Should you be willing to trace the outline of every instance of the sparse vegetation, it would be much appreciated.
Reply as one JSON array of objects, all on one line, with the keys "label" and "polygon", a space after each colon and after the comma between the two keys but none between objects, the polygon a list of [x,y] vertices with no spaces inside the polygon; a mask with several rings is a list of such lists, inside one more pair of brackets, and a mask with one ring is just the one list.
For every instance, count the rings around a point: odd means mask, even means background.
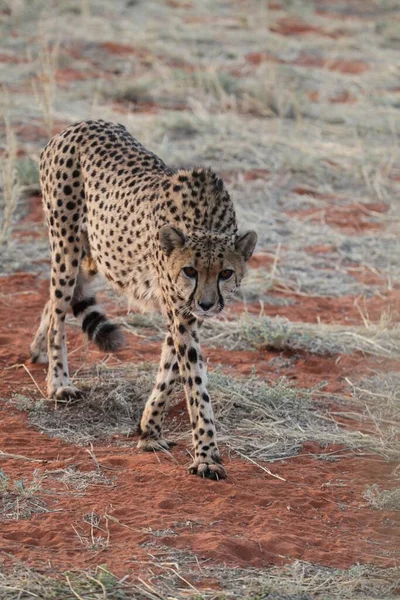
[{"label": "sparse vegetation", "polygon": [[109,525],[107,515],[102,516],[92,511],[83,516],[83,523],[73,527],[74,531],[80,542],[85,548],[98,551],[108,547],[110,543],[110,536]]},{"label": "sparse vegetation", "polygon": [[14,519],[16,520],[29,518],[34,513],[40,513],[47,512],[46,503],[40,496],[44,476],[37,470],[34,471],[30,480],[24,478],[16,480],[11,480],[7,473],[0,469],[0,513],[3,519]]},{"label": "sparse vegetation", "polygon": [[40,401],[29,399],[23,396],[16,396],[13,403],[21,409],[28,410],[33,423],[50,436],[57,436],[76,444],[86,444],[96,439],[109,438],[115,434],[120,434],[128,437],[135,432],[142,408],[143,402],[143,394],[150,391],[154,371],[152,366],[144,364],[133,367],[130,372],[125,369],[111,369],[98,367],[94,370],[86,370],[76,375],[76,379],[85,390],[86,394],[82,400],[57,403],[57,407],[45,400]]},{"label": "sparse vegetation", "polygon": [[66,490],[75,493],[80,493],[85,491],[90,485],[113,486],[112,479],[104,473],[96,462],[96,469],[91,471],[82,471],[73,465],[66,468],[53,471],[52,470],[46,471],[46,476],[51,478],[51,480],[61,482]]},{"label": "sparse vegetation", "polygon": [[123,580],[110,573],[106,567],[98,567],[95,572],[67,573],[59,579],[44,575],[36,571],[19,566],[10,577],[0,576],[0,600],[14,600],[16,592],[20,600],[27,600],[33,597],[61,599],[66,600],[76,600],[77,596],[83,600],[95,600],[105,598],[112,600],[127,600],[131,599],[145,600],[146,596],[140,594],[136,595],[134,586],[131,590],[135,595],[129,594],[129,587]]},{"label": "sparse vegetation", "polygon": [[[210,389],[213,399],[214,411],[219,424],[221,441],[244,457],[272,461],[295,455],[306,441],[315,441],[324,446],[337,443],[351,449],[364,448],[385,456],[396,456],[400,451],[399,443],[391,430],[385,433],[379,428],[379,436],[367,435],[341,428],[329,412],[329,395],[324,394],[323,387],[306,390],[293,386],[283,378],[276,383],[266,382],[255,374],[241,378],[233,377],[218,370],[210,373]],[[16,396],[11,403],[20,409],[28,411],[31,422],[42,431],[75,444],[86,444],[94,440],[109,439],[114,435],[125,436],[128,444],[134,443],[129,438],[135,433],[143,405],[152,388],[155,366],[143,363],[120,368],[98,367],[94,370],[82,370],[74,379],[85,392],[83,399],[59,404],[56,408],[47,402],[29,399],[23,396]],[[379,412],[365,412],[361,409],[359,413],[349,413],[355,419],[379,422]],[[172,438],[188,438],[189,432],[174,424]],[[336,396],[332,399],[335,403],[346,400]],[[181,397],[179,386],[173,398]]]},{"label": "sparse vegetation", "polygon": [[367,486],[363,496],[366,501],[375,509],[400,510],[400,488],[396,488],[391,490],[380,490],[378,485],[375,484],[371,486]]},{"label": "sparse vegetation", "polygon": [[[6,578],[0,574],[0,600],[13,600],[17,591],[19,600],[27,600],[34,596],[42,598],[63,598],[63,600],[95,600],[105,598],[112,600],[153,600],[157,599],[192,600],[236,600],[240,592],[240,600],[311,600],[315,599],[332,600],[364,600],[368,598],[384,598],[389,600],[397,598],[397,589],[399,578],[398,569],[379,569],[367,566],[356,566],[347,571],[316,566],[300,561],[296,561],[291,565],[281,568],[271,568],[262,570],[250,569],[234,569],[202,566],[201,579],[205,576],[214,578],[224,586],[224,591],[220,591],[196,582],[199,573],[194,569],[189,575],[193,582],[189,586],[186,579],[179,572],[179,566],[174,563],[161,568],[163,572],[159,583],[148,583],[140,579],[114,576],[104,564],[93,571],[70,572],[57,579],[20,566],[15,569],[12,575]],[[190,563],[196,568],[196,562],[192,559]]]},{"label": "sparse vegetation", "polygon": [[[205,322],[202,328],[203,339],[208,346],[213,347],[221,346],[227,349],[254,349],[259,350],[271,348],[281,351],[288,350],[294,351],[299,350],[322,355],[330,355],[357,352],[390,358],[399,356],[400,350],[400,330],[396,327],[373,325],[367,327],[334,325],[291,322],[287,319],[279,317],[256,316],[248,313],[244,313],[234,320],[217,320]],[[139,331],[144,328],[153,328],[155,338],[163,339],[162,319],[156,315],[138,315],[132,314],[123,319],[124,326],[134,331]]]},{"label": "sparse vegetation", "polygon": [[41,39],[41,43],[36,60],[36,77],[32,78],[31,82],[33,93],[42,112],[43,118],[49,138],[53,136],[54,117],[55,103],[57,88],[56,75],[57,66],[59,58],[59,41],[52,43],[43,35]]}]

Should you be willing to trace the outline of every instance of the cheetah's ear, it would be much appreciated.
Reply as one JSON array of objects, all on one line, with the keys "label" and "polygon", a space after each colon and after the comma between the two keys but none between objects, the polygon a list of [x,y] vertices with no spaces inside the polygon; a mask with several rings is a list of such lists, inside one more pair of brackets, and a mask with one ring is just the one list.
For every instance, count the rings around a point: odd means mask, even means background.
[{"label": "cheetah's ear", "polygon": [[235,249],[238,253],[242,255],[245,261],[248,261],[252,255],[254,251],[255,246],[257,242],[257,235],[255,231],[249,231],[245,233],[238,236],[235,243]]},{"label": "cheetah's ear", "polygon": [[165,225],[160,229],[159,234],[159,239],[163,250],[169,257],[174,249],[183,247],[186,241],[185,235],[177,228],[173,227],[169,225]]}]

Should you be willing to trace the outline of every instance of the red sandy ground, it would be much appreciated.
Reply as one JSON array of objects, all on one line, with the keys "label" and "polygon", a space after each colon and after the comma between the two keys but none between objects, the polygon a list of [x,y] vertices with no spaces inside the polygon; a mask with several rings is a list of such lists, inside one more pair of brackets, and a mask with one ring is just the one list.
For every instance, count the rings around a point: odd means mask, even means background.
[{"label": "red sandy ground", "polygon": [[[306,444],[298,456],[266,466],[286,481],[276,479],[252,464],[222,451],[230,477],[225,481],[214,482],[189,476],[185,469],[190,460],[183,442],[173,449],[174,463],[168,456],[138,453],[134,438],[130,447],[118,447],[109,442],[95,444],[94,451],[105,473],[113,478],[113,486],[92,485],[80,494],[53,482],[51,487],[59,494],[43,494],[49,513],[32,515],[30,519],[3,521],[0,536],[0,546],[3,551],[33,566],[54,570],[88,567],[106,563],[117,575],[142,572],[143,563],[153,564],[154,556],[162,559],[166,546],[195,553],[199,559],[213,559],[213,564],[264,567],[299,559],[345,569],[356,562],[387,566],[394,566],[400,526],[395,513],[374,511],[362,497],[366,484],[378,483],[383,489],[391,486],[390,475],[395,467],[373,456],[358,456],[340,448],[321,449],[315,444]],[[48,283],[33,274],[17,273],[1,280],[0,321],[4,324],[0,339],[1,395],[7,398],[15,392],[38,394],[26,370],[18,365],[25,364],[39,386],[44,390],[45,370],[44,365],[31,365],[28,360],[28,348],[47,295]],[[234,375],[249,373],[254,366],[260,375],[270,380],[285,375],[305,387],[327,380],[327,391],[344,392],[344,376],[356,378],[384,365],[360,355],[325,357],[297,353],[290,365],[276,373],[268,360],[281,354],[268,349],[244,352],[209,349],[205,351],[212,365],[219,362]],[[8,460],[2,464],[13,480],[31,476],[36,467],[42,473],[75,465],[81,470],[93,471],[95,465],[85,449],[54,439],[30,426],[25,414],[3,407],[0,428],[1,449],[7,453],[21,454],[41,461]],[[298,298],[294,295],[295,304],[281,310],[283,314],[294,321],[319,306],[327,322],[362,321],[351,302],[344,299]],[[107,548],[89,551],[79,540],[74,528],[84,537],[90,535],[90,525],[82,518],[92,511],[101,516],[101,528],[109,527],[110,542]],[[118,361],[158,361],[159,345],[130,335],[127,347],[118,354]],[[95,363],[103,356],[93,348],[87,357],[80,332],[69,330],[69,350],[78,349],[70,358],[72,373],[83,360]],[[172,411],[186,429],[188,424],[183,401]],[[338,461],[317,460],[315,454],[338,452]],[[261,255],[253,260],[253,265],[261,268],[266,257]],[[267,314],[280,313],[275,306],[266,306]],[[36,201],[35,210],[28,218],[38,220]],[[385,361],[385,369],[398,367]],[[161,531],[156,537],[150,531]]]},{"label": "red sandy ground", "polygon": [[369,70],[369,65],[361,60],[347,60],[343,59],[333,60],[329,60],[306,54],[300,54],[299,57],[292,61],[287,61],[277,57],[270,53],[266,52],[255,52],[247,54],[246,61],[252,65],[258,65],[264,62],[269,62],[285,64],[291,64],[303,67],[323,68],[332,71],[336,71],[348,75],[361,74]]}]

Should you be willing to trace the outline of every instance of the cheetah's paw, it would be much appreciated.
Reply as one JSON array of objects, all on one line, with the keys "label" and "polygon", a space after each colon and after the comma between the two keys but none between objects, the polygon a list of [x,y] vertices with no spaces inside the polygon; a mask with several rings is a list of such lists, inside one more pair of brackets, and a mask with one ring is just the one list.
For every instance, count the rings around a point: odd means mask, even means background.
[{"label": "cheetah's paw", "polygon": [[30,355],[32,363],[36,363],[47,364],[49,361],[47,351],[32,349],[30,350]]},{"label": "cheetah's paw", "polygon": [[41,363],[45,364],[49,362],[47,348],[47,344],[42,341],[38,342],[34,341],[30,347],[30,356],[32,363]]},{"label": "cheetah's paw", "polygon": [[82,394],[81,390],[72,385],[65,386],[61,386],[49,392],[49,397],[58,400],[73,400],[81,398]]},{"label": "cheetah's paw", "polygon": [[[221,460],[219,455],[214,455],[210,462],[198,457],[188,468],[190,474],[197,475],[201,477],[206,478],[217,480],[227,478],[227,473],[224,467],[220,462]],[[216,459],[214,463],[214,459]]]}]

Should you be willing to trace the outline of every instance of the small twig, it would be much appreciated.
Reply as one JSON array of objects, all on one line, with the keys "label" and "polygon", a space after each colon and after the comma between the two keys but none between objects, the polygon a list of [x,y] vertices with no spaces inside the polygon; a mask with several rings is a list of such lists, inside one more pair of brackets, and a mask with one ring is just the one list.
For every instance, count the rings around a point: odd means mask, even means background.
[{"label": "small twig", "polygon": [[78,600],[84,600],[73,588],[69,578],[67,574],[66,577],[66,579],[69,587],[71,591]]},{"label": "small twig", "polygon": [[82,545],[86,545],[84,543],[84,541],[82,537],[78,531],[77,530],[76,528],[73,524],[71,525],[79,540]]},{"label": "small twig", "polygon": [[94,582],[99,585],[102,589],[103,594],[103,598],[106,600],[107,598],[107,592],[105,587],[103,583],[99,580],[91,576],[87,573],[86,572],[86,577],[90,580]]},{"label": "small twig", "polygon": [[154,447],[153,450],[153,455],[154,453],[160,465],[161,463],[161,462],[159,458],[158,453],[160,451],[169,457],[175,464],[179,464],[178,462],[172,453],[168,450],[160,445],[159,444],[159,448],[156,450]]},{"label": "small twig", "polygon": [[239,455],[246,460],[247,460],[255,465],[271,476],[285,482],[288,481],[279,475],[274,473],[273,473],[267,468],[261,465],[255,461],[251,458],[245,455],[239,451],[229,444],[227,445],[235,452]]},{"label": "small twig", "polygon": [[112,522],[124,528],[137,532],[142,533],[143,531],[139,529],[131,527],[121,522],[115,517],[108,513],[106,509],[104,516],[106,520],[110,520]]},{"label": "small twig", "polygon": [[382,347],[381,345],[366,337],[350,331],[344,331],[340,334],[353,337],[371,345],[381,350],[385,353],[385,356],[391,357],[391,353],[389,349]]},{"label": "small twig", "polygon": [[177,570],[176,570],[171,567],[163,567],[171,571],[188,586],[194,591],[198,594],[200,595],[200,591],[192,585],[189,581],[179,574]]},{"label": "small twig", "polygon": [[14,591],[19,592],[18,597],[19,599],[21,596],[21,594],[27,594],[35,598],[39,598],[40,597],[36,594],[25,589],[19,588],[21,587],[8,586],[6,589],[7,593],[8,592]]},{"label": "small twig", "polygon": [[36,381],[29,370],[25,364],[21,363],[22,364],[15,364],[10,367],[11,368],[24,368],[33,382],[35,386],[41,395],[44,399],[47,399],[46,395],[44,394]]},{"label": "small twig", "polygon": [[94,444],[90,443],[90,449],[87,448],[85,449],[94,462],[97,470],[99,472],[101,471],[101,467],[97,458],[95,454],[94,455],[93,445]]},{"label": "small twig", "polygon": [[43,459],[35,459],[27,457],[23,455],[9,453],[3,452],[5,451],[0,450],[0,458],[10,458],[15,459],[24,460],[32,462],[38,462],[42,463],[47,461]]},{"label": "small twig", "polygon": [[140,577],[138,577],[138,581],[148,589],[152,595],[148,597],[152,600],[153,599],[157,600],[161,599],[162,600],[164,598],[159,593],[146,582]]}]

